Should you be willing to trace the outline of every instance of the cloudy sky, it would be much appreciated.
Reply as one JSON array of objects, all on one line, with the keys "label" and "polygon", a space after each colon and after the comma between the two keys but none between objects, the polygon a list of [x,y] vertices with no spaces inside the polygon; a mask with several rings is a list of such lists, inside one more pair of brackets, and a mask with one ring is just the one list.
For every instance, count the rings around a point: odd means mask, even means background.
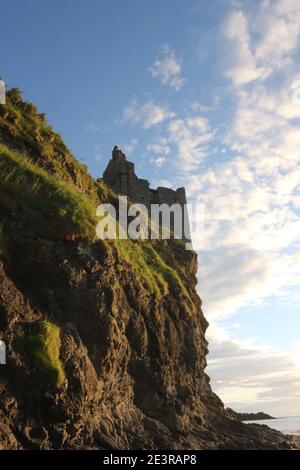
[{"label": "cloudy sky", "polygon": [[213,387],[227,405],[243,411],[266,411],[276,415],[300,415],[300,292],[300,219],[300,53],[300,0],[188,0],[154,0],[143,2],[137,0],[69,1],[38,2],[33,0],[5,2],[1,0],[1,38],[0,74],[10,86],[18,85],[23,89],[25,98],[33,100],[62,134],[76,156],[88,165],[93,175],[101,175],[113,146],[119,144],[135,164],[138,174],[149,179],[152,185],[186,186],[189,202],[201,202],[204,206],[205,227],[203,248],[199,252],[199,291],[210,326],[208,333],[210,344],[209,367]]}]

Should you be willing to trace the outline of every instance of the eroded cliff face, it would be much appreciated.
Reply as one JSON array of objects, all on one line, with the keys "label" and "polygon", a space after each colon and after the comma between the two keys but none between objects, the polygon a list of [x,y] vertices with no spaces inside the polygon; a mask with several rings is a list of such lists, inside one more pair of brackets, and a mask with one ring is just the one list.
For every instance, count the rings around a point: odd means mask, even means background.
[{"label": "eroded cliff face", "polygon": [[[197,259],[195,253],[187,252],[180,243],[172,242],[139,243],[129,242],[122,245],[97,241],[84,231],[80,232],[80,217],[74,220],[67,211],[62,213],[51,200],[64,190],[30,166],[13,166],[26,159],[55,179],[63,179],[80,198],[88,198],[93,204],[114,197],[107,189],[92,180],[49,127],[45,130],[44,118],[22,100],[15,90],[8,97],[8,107],[0,107],[0,139],[5,145],[0,148],[1,193],[0,210],[1,237],[0,242],[0,337],[7,345],[7,365],[0,365],[0,449],[61,449],[65,448],[132,449],[281,448],[289,448],[289,441],[281,434],[256,425],[247,426],[228,417],[219,398],[212,392],[205,372],[207,348],[205,333],[207,326],[196,290]],[[51,211],[44,209],[38,199],[41,180],[46,186]],[[22,194],[4,182],[11,181],[17,186],[31,183],[33,196],[29,197],[24,189]],[[32,137],[24,130],[26,121],[31,121]],[[73,193],[67,193],[66,204],[72,202]],[[4,181],[5,172],[11,175]],[[34,139],[39,139],[37,149]]]}]

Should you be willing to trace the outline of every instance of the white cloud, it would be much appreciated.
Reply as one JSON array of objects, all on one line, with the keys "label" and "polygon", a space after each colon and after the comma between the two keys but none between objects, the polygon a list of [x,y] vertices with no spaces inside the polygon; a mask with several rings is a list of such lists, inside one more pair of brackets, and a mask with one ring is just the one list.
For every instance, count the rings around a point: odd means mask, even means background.
[{"label": "white cloud", "polygon": [[162,134],[155,137],[153,141],[146,146],[146,154],[156,154],[161,157],[156,166],[161,166],[165,161],[166,155],[173,154],[172,159],[169,158],[173,166],[180,168],[182,172],[190,172],[200,166],[209,154],[209,145],[214,136],[208,119],[200,115],[187,115],[181,119],[177,118],[175,113],[165,106],[156,104],[151,101],[141,104],[136,99],[132,99],[123,111],[122,122],[130,122],[135,124],[139,124],[145,129],[149,129],[153,127],[158,127]]},{"label": "white cloud", "polygon": [[[264,80],[270,76],[274,71],[283,69],[293,64],[293,55],[296,50],[299,41],[300,31],[300,5],[292,0],[279,0],[275,2],[261,2],[258,7],[258,11],[256,17],[251,17],[241,10],[235,10],[231,12],[224,25],[224,34],[230,43],[231,49],[228,54],[231,65],[227,71],[227,76],[232,80],[233,84],[238,86],[247,84],[257,80]],[[254,33],[252,37],[250,33]]]},{"label": "white cloud", "polygon": [[135,149],[138,144],[138,139],[134,138],[130,140],[130,142],[121,146],[121,147],[126,155],[131,155],[133,153]]},{"label": "white cloud", "polygon": [[165,137],[157,137],[154,142],[150,144],[146,147],[146,151],[150,153],[160,154],[163,155],[167,155],[170,153],[171,149],[170,145],[168,143],[168,139]]},{"label": "white cloud", "polygon": [[280,69],[287,66],[292,63],[292,56],[296,49],[299,40],[300,26],[300,5],[293,1],[287,0],[280,0],[270,5],[262,6],[260,26],[261,38],[257,46],[255,53],[256,60],[269,65],[273,70]]},{"label": "white cloud", "polygon": [[276,67],[280,67],[286,56],[296,48],[299,36],[299,26],[293,21],[288,21],[282,18],[273,18],[267,22],[267,29],[261,42],[257,48],[255,54],[256,59],[259,61],[263,60]]},{"label": "white cloud", "polygon": [[150,160],[151,164],[152,163],[158,168],[162,167],[167,161],[166,157],[162,157],[164,156],[156,158]]},{"label": "white cloud", "polygon": [[[265,251],[252,248],[251,244],[245,245],[232,244],[227,246],[224,242],[224,246],[204,251],[199,257],[199,263],[201,267],[199,274],[199,289],[203,302],[204,311],[209,318],[219,319],[231,316],[242,308],[250,306],[254,307],[260,304],[268,297],[272,295],[278,298],[284,296],[285,300],[289,300],[289,290],[295,285],[299,285],[300,271],[300,253],[283,254]],[[298,223],[298,238],[300,233],[300,228]]]},{"label": "white cloud", "polygon": [[195,116],[182,119],[175,119],[170,122],[168,128],[168,140],[176,149],[175,163],[184,172],[188,172],[196,169],[205,159],[208,155],[208,145],[214,136],[207,119],[201,116]]},{"label": "white cloud", "polygon": [[258,345],[253,341],[242,341],[234,340],[230,334],[219,328],[213,323],[209,329],[208,337],[210,344],[210,348],[208,372],[212,379],[211,384],[215,392],[219,394],[227,406],[231,407],[238,411],[251,412],[265,411],[275,416],[282,414],[287,415],[295,414],[295,404],[300,400],[300,363],[295,360],[298,356],[296,350],[288,354],[271,348]]},{"label": "white cloud", "polygon": [[200,269],[200,292],[204,299],[205,310],[208,316],[226,316],[231,315],[243,306],[253,304],[276,292],[280,295],[281,291],[296,283],[300,284],[300,255],[295,247],[300,239],[300,223],[299,216],[295,211],[299,205],[300,183],[300,172],[299,133],[293,125],[276,114],[275,106],[273,113],[265,112],[260,104],[260,93],[250,93],[241,97],[232,121],[229,144],[241,154],[224,162],[220,162],[199,175],[188,176],[185,183],[190,198],[200,200],[205,206],[205,250],[200,256],[202,269]]},{"label": "white cloud", "polygon": [[161,51],[158,57],[150,68],[149,70],[153,77],[159,79],[162,84],[170,87],[177,91],[184,85],[185,79],[181,75],[181,66],[182,62],[181,59],[177,58],[175,54],[168,45],[161,47]]},{"label": "white cloud", "polygon": [[[292,82],[289,77],[275,92],[271,87],[267,87],[263,85],[255,86],[251,92],[246,92],[240,93],[239,109],[245,109],[252,112],[253,119],[258,120],[259,124],[263,122],[271,128],[273,127],[275,118],[278,125],[282,126],[287,121],[300,118],[300,104],[293,102],[293,90],[292,83],[297,81],[297,74]],[[254,126],[257,133],[255,122],[253,122],[250,131],[251,133]],[[238,116],[236,120],[238,122]]]},{"label": "white cloud", "polygon": [[[269,261],[268,257],[262,252],[252,249],[248,246],[240,245],[231,245],[220,248],[208,250],[199,255],[199,263],[201,267],[199,274],[199,287],[200,293],[204,301],[204,309],[209,318],[224,318],[230,316],[240,308],[252,303],[257,302],[266,296],[266,285],[270,283]],[[255,292],[255,301],[254,299],[253,292]]]},{"label": "white cloud", "polygon": [[122,122],[130,122],[136,124],[141,124],[145,130],[163,123],[165,121],[175,116],[175,114],[169,110],[166,106],[157,104],[150,100],[142,104],[140,103],[134,98],[124,107],[122,117]]},{"label": "white cloud", "polygon": [[224,31],[225,36],[232,42],[232,50],[231,50],[233,65],[227,70],[227,76],[232,80],[235,85],[243,85],[258,79],[264,79],[271,73],[270,69],[263,67],[258,67],[257,65],[251,49],[251,42],[248,30],[248,22],[245,14],[241,11],[236,10],[232,12],[225,22]]}]

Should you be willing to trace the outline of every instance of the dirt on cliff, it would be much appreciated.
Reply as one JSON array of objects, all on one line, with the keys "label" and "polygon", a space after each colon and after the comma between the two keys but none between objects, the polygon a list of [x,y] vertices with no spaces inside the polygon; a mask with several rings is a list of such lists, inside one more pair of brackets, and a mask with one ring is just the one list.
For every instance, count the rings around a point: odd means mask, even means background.
[{"label": "dirt on cliff", "polygon": [[0,367],[0,449],[288,449],[292,445],[286,436],[265,426],[247,425],[230,418],[225,412],[222,402],[211,390],[208,377],[205,373],[207,348],[205,333],[207,326],[196,290],[197,257],[195,253],[186,251],[183,245],[176,241],[136,242],[103,242],[93,237],[94,210],[99,201],[113,201],[115,196],[101,183],[95,182],[78,162],[33,106],[23,101],[17,89],[8,92],[7,105],[0,107],[0,336],[6,345],[7,364]]}]

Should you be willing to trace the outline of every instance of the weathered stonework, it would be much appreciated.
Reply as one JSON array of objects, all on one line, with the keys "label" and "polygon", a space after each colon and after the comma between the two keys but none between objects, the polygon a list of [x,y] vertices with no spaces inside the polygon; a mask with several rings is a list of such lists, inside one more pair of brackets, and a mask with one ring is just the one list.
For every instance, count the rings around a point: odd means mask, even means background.
[{"label": "weathered stonework", "polygon": [[175,190],[163,187],[159,187],[155,190],[150,188],[149,180],[138,178],[135,172],[133,163],[128,161],[124,153],[116,146],[115,146],[112,152],[112,157],[107,166],[103,174],[103,180],[113,191],[122,195],[126,195],[133,203],[142,203],[149,208],[151,204],[167,204],[171,206],[175,203],[180,204],[183,208],[186,203],[185,187],[181,187]]}]

